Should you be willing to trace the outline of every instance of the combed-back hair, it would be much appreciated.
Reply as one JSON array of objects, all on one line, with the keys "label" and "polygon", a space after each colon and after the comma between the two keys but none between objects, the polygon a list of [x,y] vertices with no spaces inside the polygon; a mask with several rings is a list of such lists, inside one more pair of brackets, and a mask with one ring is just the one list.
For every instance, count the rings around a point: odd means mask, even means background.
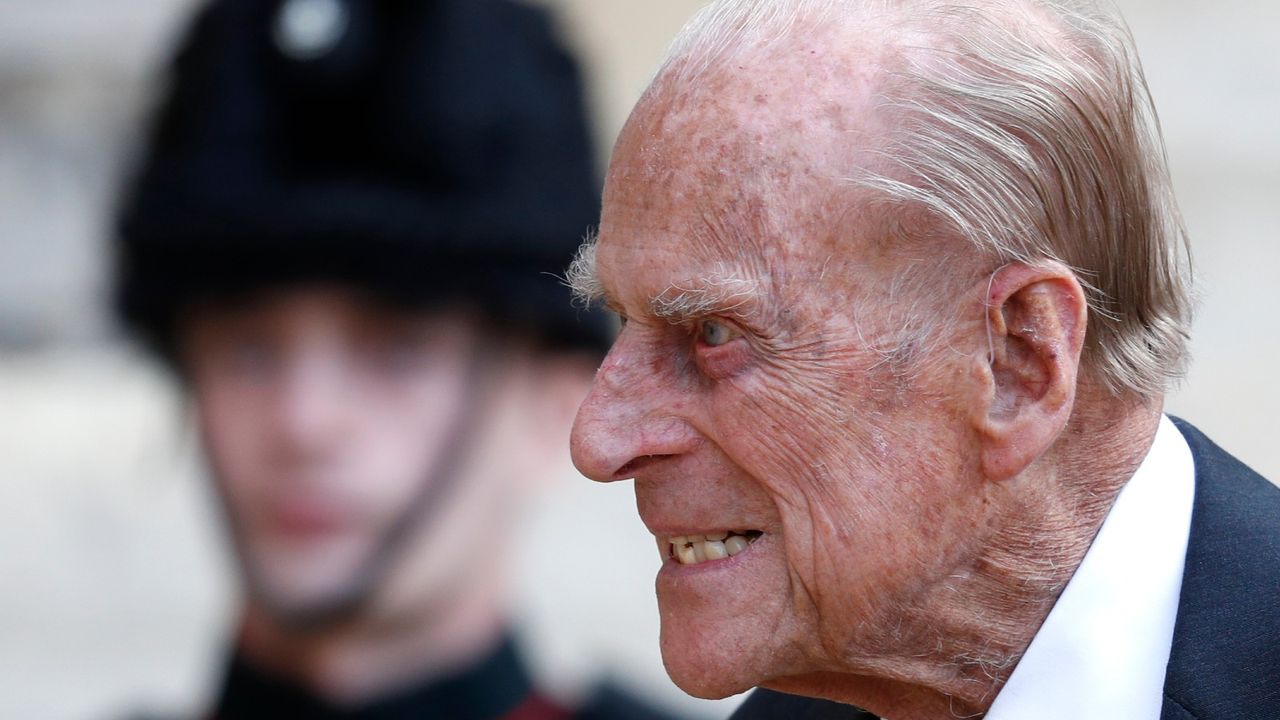
[{"label": "combed-back hair", "polygon": [[1132,392],[1155,398],[1184,373],[1193,308],[1189,246],[1173,192],[1158,121],[1131,34],[1115,9],[1089,0],[721,0],[704,9],[675,40],[656,82],[689,81],[730,55],[781,42],[805,23],[863,25],[884,37],[875,100],[878,111],[893,119],[870,167],[850,168],[849,179],[889,213],[924,213],[938,237],[959,236],[971,242],[992,269],[1007,262],[1057,260],[1074,269],[1086,293],[1090,309],[1083,363],[1112,393]]}]

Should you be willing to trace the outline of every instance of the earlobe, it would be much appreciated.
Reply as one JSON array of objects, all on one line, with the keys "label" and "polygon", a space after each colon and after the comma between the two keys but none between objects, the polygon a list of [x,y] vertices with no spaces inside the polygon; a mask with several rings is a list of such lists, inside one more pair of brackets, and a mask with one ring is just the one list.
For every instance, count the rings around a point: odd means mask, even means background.
[{"label": "earlobe", "polygon": [[987,363],[983,373],[986,385],[976,419],[982,444],[982,469],[987,478],[1000,481],[1017,475],[1051,447],[1069,420],[1076,393],[1079,363],[1083,347],[1088,309],[1082,287],[1071,270],[1060,263],[1048,262],[1035,265],[1012,263],[999,268],[990,279],[986,299]]}]

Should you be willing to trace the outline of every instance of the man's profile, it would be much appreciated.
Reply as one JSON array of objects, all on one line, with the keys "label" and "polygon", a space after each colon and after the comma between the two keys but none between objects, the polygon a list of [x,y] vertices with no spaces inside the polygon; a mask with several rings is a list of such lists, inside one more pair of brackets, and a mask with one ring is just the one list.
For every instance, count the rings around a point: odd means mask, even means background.
[{"label": "man's profile", "polygon": [[625,322],[576,420],[572,443],[576,466],[598,482],[634,478],[638,509],[664,560],[657,581],[664,663],[675,682],[694,696],[721,697],[761,685],[739,717],[860,717],[851,705],[888,718],[1280,718],[1280,611],[1280,492],[1189,426],[1162,415],[1164,391],[1183,373],[1192,309],[1188,252],[1151,103],[1129,32],[1115,13],[1095,3],[1019,0],[963,3],[723,0],[687,25],[619,137],[608,173],[598,241],[584,246],[570,273],[580,296],[605,303]]}]

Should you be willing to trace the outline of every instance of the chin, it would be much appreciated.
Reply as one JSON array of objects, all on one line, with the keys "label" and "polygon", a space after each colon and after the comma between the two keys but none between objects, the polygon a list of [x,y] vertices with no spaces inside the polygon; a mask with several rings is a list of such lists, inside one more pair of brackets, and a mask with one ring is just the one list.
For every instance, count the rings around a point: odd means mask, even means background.
[{"label": "chin", "polygon": [[757,683],[742,679],[738,673],[732,671],[729,665],[690,663],[681,657],[674,657],[664,649],[663,661],[669,677],[680,690],[693,697],[710,700],[722,699],[748,691],[756,687]]},{"label": "chin", "polygon": [[282,623],[299,626],[323,624],[343,618],[355,610],[364,600],[368,583],[365,570],[354,563],[340,561],[347,558],[319,558],[328,562],[315,562],[317,558],[290,557],[286,553],[286,557],[260,557],[253,560],[244,568],[249,592],[255,601]]},{"label": "chin", "polygon": [[660,644],[665,668],[673,682],[686,693],[699,698],[714,699],[741,693],[779,676],[793,674],[803,665],[796,623],[790,606],[785,567],[774,545],[767,536],[753,544],[754,548],[725,560],[688,566],[668,560],[658,574],[656,585],[660,622]]},{"label": "chin", "polygon": [[249,591],[255,602],[280,624],[299,630],[327,626],[347,619],[361,610],[367,595],[361,583],[351,582],[339,585],[298,587],[273,584],[269,582],[251,581]]},{"label": "chin", "polygon": [[772,653],[756,649],[761,638],[739,636],[740,632],[751,628],[723,627],[714,619],[707,623],[699,622],[698,618],[677,617],[664,609],[661,614],[662,618],[660,646],[665,669],[675,685],[691,696],[704,699],[720,699],[750,690],[768,679],[763,666]]}]

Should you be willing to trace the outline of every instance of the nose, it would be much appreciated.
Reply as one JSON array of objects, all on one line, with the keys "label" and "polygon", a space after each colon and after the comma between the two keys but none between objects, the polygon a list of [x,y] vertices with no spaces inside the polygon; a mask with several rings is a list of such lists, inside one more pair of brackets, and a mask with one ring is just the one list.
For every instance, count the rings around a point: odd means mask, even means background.
[{"label": "nose", "polygon": [[348,431],[349,411],[351,403],[348,373],[340,361],[321,353],[298,353],[285,364],[278,379],[273,416],[276,433],[281,449],[293,457],[315,459],[323,456],[335,448],[341,437]]},{"label": "nose", "polygon": [[630,326],[623,331],[598,371],[590,391],[577,413],[570,440],[572,460],[582,474],[595,481],[608,482],[634,477],[644,466],[693,450],[700,440],[688,417],[689,402],[676,391],[675,378],[668,362],[650,362],[653,353],[642,342],[629,338]]}]

